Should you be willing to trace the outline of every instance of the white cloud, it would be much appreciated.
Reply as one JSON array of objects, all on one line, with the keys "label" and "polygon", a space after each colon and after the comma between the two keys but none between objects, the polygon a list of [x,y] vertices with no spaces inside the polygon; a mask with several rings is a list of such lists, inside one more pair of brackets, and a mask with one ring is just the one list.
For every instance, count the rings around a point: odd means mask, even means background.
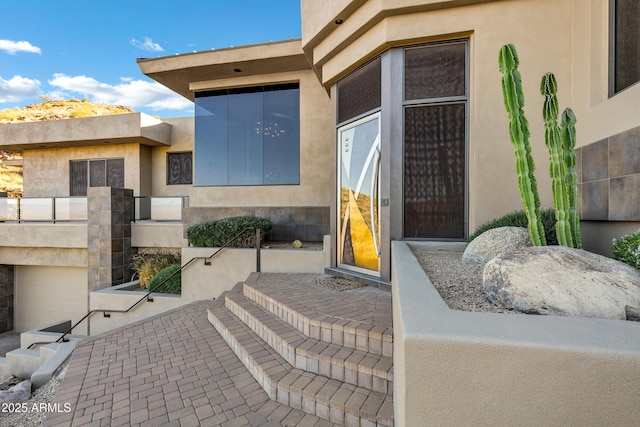
[{"label": "white cloud", "polygon": [[18,52],[23,52],[34,53],[41,54],[41,48],[32,45],[27,41],[15,41],[0,39],[0,50],[4,51],[14,56]]},{"label": "white cloud", "polygon": [[145,37],[143,41],[138,40],[133,38],[130,42],[132,45],[142,50],[159,52],[164,50],[160,45],[156,43],[149,37]]},{"label": "white cloud", "polygon": [[95,102],[121,105],[133,108],[137,110],[141,108],[157,111],[170,109],[175,110],[185,110],[193,108],[193,103],[156,82],[152,82],[127,78],[122,78],[120,84],[112,85],[100,82],[90,77],[84,76],[68,76],[57,72],[49,82],[49,84],[58,88],[66,95],[65,97],[71,97],[74,93],[90,99]]},{"label": "white cloud", "polygon": [[19,76],[14,76],[9,80],[5,80],[0,76],[0,103],[13,102],[18,102],[22,100],[39,96],[41,92],[40,85],[41,85],[40,81]]}]

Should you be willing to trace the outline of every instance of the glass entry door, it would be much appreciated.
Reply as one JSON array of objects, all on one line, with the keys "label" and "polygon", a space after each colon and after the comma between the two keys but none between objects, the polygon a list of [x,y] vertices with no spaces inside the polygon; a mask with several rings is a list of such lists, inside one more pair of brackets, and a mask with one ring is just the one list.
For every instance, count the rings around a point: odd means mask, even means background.
[{"label": "glass entry door", "polygon": [[372,275],[379,275],[380,248],[379,243],[379,188],[378,184],[380,165],[380,114],[376,113],[344,126],[338,128],[339,159],[338,182],[339,226],[338,239],[338,262],[340,266]]}]

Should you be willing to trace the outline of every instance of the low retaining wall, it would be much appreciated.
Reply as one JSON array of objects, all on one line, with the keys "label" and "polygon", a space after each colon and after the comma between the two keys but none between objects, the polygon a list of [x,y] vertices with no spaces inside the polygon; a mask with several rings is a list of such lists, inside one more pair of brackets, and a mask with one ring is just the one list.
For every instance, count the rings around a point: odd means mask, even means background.
[{"label": "low retaining wall", "polygon": [[[637,425],[640,414],[638,391],[640,384],[640,323],[618,320],[511,314],[462,312],[449,309],[429,280],[406,242],[392,242],[392,276],[394,339],[394,401],[395,421],[398,426],[433,425]],[[439,248],[447,248],[446,244],[438,243]],[[459,251],[460,245],[448,248]]]},{"label": "low retaining wall", "polygon": [[[205,299],[217,298],[225,291],[229,290],[237,283],[246,279],[257,268],[256,249],[226,248],[211,260],[211,265],[205,265],[203,260],[197,260],[182,272],[182,297],[189,302]],[[299,273],[323,273],[325,267],[330,266],[330,236],[324,236],[324,242],[321,249],[316,250],[298,249],[260,249],[260,272]],[[214,253],[217,248],[198,248],[191,247],[182,249],[182,264],[188,263],[193,257],[207,257]]]},{"label": "low retaining wall", "polygon": [[[103,313],[94,313],[89,319],[89,332],[91,336],[117,328],[176,308],[187,303],[180,295],[160,293],[152,293],[153,302],[143,301],[133,309],[127,313],[111,312],[109,317],[104,317]],[[132,282],[96,291],[90,293],[90,310],[100,309],[125,310],[145,295],[146,291],[138,291],[126,290],[126,288],[137,287],[137,282]]]}]

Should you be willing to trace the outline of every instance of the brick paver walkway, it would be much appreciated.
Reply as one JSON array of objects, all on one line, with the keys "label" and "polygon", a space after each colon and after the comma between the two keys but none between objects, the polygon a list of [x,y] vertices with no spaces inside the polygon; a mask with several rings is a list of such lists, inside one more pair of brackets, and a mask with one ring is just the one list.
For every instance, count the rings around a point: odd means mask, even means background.
[{"label": "brick paver walkway", "polygon": [[51,426],[214,426],[331,426],[329,422],[271,400],[207,320],[207,308],[213,301],[201,301],[89,339],[79,344],[75,350],[63,383],[54,400],[60,404],[70,403],[73,411],[49,414],[46,425]]}]

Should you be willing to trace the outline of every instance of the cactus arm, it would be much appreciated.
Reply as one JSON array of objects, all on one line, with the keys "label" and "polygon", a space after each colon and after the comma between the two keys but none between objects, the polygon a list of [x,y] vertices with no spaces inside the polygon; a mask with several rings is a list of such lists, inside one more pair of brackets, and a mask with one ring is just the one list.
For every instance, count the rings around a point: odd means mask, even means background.
[{"label": "cactus arm", "polygon": [[521,75],[517,69],[519,62],[515,46],[509,44],[502,47],[499,54],[499,68],[502,74],[502,86],[505,108],[508,114],[510,139],[514,146],[516,161],[516,170],[518,177],[518,185],[521,195],[523,204],[528,220],[528,230],[532,244],[536,246],[546,245],[546,240],[540,214],[540,202],[537,187],[537,183],[534,173],[535,167],[529,143],[529,135],[528,122],[523,112],[524,102],[524,95],[522,89]]},{"label": "cactus arm", "polygon": [[573,240],[569,218],[569,193],[566,180],[567,173],[564,158],[563,143],[560,128],[558,124],[558,109],[556,93],[557,91],[557,85],[555,77],[552,73],[548,73],[543,76],[540,89],[545,98],[543,108],[543,116],[545,128],[545,144],[549,150],[550,166],[550,173],[552,181],[552,187],[556,219],[556,233],[559,245],[573,247]]},{"label": "cactus arm", "polygon": [[564,160],[566,168],[566,180],[569,198],[569,221],[574,242],[574,247],[581,248],[580,221],[578,209],[578,195],[575,150],[576,140],[576,132],[575,125],[577,121],[574,113],[570,108],[566,108],[562,115],[561,127],[563,142]]}]

